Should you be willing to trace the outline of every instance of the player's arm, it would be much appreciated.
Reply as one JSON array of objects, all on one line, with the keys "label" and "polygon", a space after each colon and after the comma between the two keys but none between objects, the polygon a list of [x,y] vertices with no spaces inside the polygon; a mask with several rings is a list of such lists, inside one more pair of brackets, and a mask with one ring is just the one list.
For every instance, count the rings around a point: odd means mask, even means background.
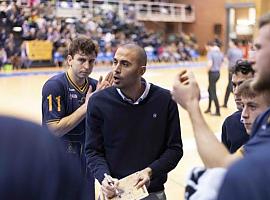
[{"label": "player's arm", "polygon": [[86,99],[84,104],[83,104],[76,110],[71,114],[65,117],[64,117],[57,121],[47,122],[47,124],[50,129],[55,136],[60,137],[64,135],[73,129],[85,118],[87,107],[88,101],[90,97],[92,94],[92,87],[90,86],[86,95]]},{"label": "player's arm", "polygon": [[52,80],[47,82],[46,82],[42,90],[42,118],[43,124],[46,124],[52,131],[55,136],[60,137],[64,135],[71,130],[80,123],[85,116],[87,103],[93,89],[90,86],[86,97],[86,102],[74,112],[67,116],[66,106],[67,100],[65,88],[60,81],[56,80]]},{"label": "player's arm", "polygon": [[187,110],[189,114],[192,124],[195,138],[199,154],[206,167],[227,167],[233,163],[236,160],[240,158],[239,154],[230,154],[224,145],[224,144],[220,143],[212,131],[208,126],[205,121],[202,115],[201,111],[199,107],[199,103],[195,102],[191,102],[189,106],[188,104]]},{"label": "player's arm", "polygon": [[[76,110],[71,114],[67,116],[62,117],[60,120],[51,121],[47,122],[48,127],[50,128],[55,136],[60,137],[64,135],[73,129],[85,118],[87,109],[88,102],[93,93],[92,88],[90,85],[85,99],[85,103],[83,104]],[[104,80],[103,80],[102,76],[100,77],[98,82],[97,84],[96,91],[99,91],[110,86],[111,86],[113,77],[112,72],[109,72],[106,76]]]},{"label": "player's arm", "polygon": [[195,79],[193,74],[184,72],[181,72],[175,81],[172,93],[174,100],[178,102],[183,108],[187,110],[191,120],[198,151],[202,160],[207,167],[227,167],[233,163],[233,162],[242,157],[238,154],[230,154],[223,144],[218,141],[218,140],[206,123],[200,109],[199,104],[200,93],[198,85]]}]

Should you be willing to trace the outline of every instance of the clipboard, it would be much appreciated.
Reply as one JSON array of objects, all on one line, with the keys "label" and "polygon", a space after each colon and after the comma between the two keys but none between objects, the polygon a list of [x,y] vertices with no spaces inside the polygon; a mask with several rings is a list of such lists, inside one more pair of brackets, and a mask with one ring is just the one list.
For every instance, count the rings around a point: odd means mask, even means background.
[{"label": "clipboard", "polygon": [[149,194],[145,185],[142,187],[138,189],[134,186],[135,183],[137,179],[137,175],[138,174],[134,173],[119,180],[119,184],[117,188],[120,194],[120,195],[113,198],[110,200],[139,200],[144,198],[148,196]]}]

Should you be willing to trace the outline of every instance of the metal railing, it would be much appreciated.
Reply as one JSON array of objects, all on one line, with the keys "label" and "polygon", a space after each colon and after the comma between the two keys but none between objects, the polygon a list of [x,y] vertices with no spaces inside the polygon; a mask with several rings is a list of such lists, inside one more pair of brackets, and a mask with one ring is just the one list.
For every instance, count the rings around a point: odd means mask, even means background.
[{"label": "metal railing", "polygon": [[160,2],[138,1],[130,1],[104,0],[100,0],[78,1],[72,0],[74,1],[56,1],[56,15],[59,17],[76,17],[80,18],[84,12],[93,16],[96,14],[95,11],[98,8],[116,11],[121,18],[132,17],[136,20],[141,21],[180,22],[185,22],[190,23],[195,21],[195,10],[193,6],[187,4],[167,3]]}]

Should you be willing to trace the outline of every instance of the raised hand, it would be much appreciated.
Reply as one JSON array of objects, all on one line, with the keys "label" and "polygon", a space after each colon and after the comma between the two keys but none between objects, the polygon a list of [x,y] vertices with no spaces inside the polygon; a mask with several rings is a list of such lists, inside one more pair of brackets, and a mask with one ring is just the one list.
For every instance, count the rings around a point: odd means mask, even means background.
[{"label": "raised hand", "polygon": [[185,70],[184,70],[177,75],[174,82],[172,91],[171,92],[173,100],[180,104],[184,109],[189,110],[190,106],[194,106],[192,105],[199,103],[200,96],[200,92],[198,84],[193,73],[192,72],[188,72]]},{"label": "raised hand", "polygon": [[92,91],[92,87],[90,84],[85,98],[85,104],[88,105],[89,98],[91,97],[93,93]]},{"label": "raised hand", "polygon": [[113,71],[109,72],[106,76],[104,81],[107,81],[111,87],[112,83],[113,85],[113,72],[111,72]]},{"label": "raised hand", "polygon": [[112,86],[113,80],[113,73],[111,72],[109,72],[106,76],[104,80],[103,81],[103,77],[101,75],[98,81],[96,91],[99,91],[108,87]]}]

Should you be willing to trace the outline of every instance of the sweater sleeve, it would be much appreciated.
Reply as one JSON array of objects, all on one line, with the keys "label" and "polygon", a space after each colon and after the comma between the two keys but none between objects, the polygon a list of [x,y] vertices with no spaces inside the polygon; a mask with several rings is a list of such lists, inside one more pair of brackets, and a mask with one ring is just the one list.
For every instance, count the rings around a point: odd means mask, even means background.
[{"label": "sweater sleeve", "polygon": [[92,96],[90,101],[89,99],[86,117],[86,128],[85,149],[87,164],[95,178],[101,183],[104,178],[104,173],[110,174],[108,165],[105,159],[105,154],[103,138],[102,133],[102,127],[103,121],[100,110],[96,107],[97,102],[94,96]]},{"label": "sweater sleeve", "polygon": [[152,163],[148,166],[152,169],[152,178],[154,178],[162,174],[166,174],[176,167],[183,155],[183,148],[181,136],[180,125],[179,115],[177,105],[171,98],[169,104],[168,113],[166,131],[166,138],[165,149],[164,151],[159,158]]}]

